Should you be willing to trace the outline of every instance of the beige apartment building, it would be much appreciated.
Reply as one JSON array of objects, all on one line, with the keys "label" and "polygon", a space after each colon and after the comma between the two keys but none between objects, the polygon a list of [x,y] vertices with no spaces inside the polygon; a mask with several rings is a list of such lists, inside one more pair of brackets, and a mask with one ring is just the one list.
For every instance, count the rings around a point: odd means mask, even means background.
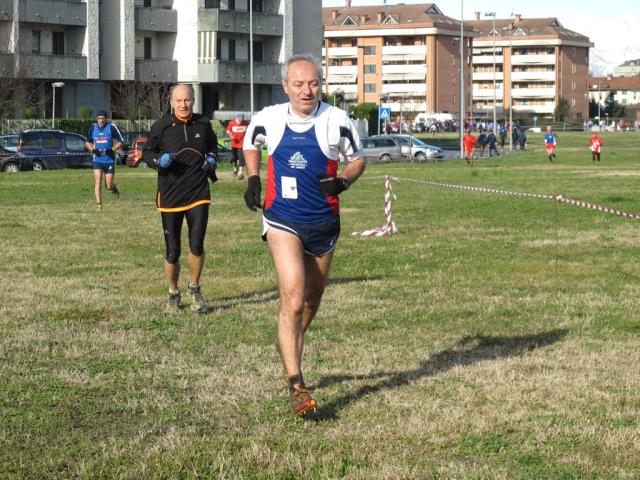
[{"label": "beige apartment building", "polygon": [[515,118],[552,115],[560,97],[569,101],[572,119],[588,119],[589,65],[589,48],[593,46],[588,37],[567,29],[555,18],[536,18],[528,19],[516,14],[515,19],[481,19],[480,13],[476,13],[476,19],[468,23],[480,34],[473,39],[473,55],[472,59],[473,75],[473,115],[491,117],[495,99],[498,118],[508,118],[511,106]]},{"label": "beige apartment building", "polygon": [[[342,7],[323,8],[324,39],[323,58],[325,82],[325,93],[330,103],[332,98],[343,97],[346,103],[374,102],[391,108],[396,114],[402,110],[408,114],[428,111],[456,113],[460,111],[460,21],[443,14],[436,4],[351,6],[351,2],[347,0]],[[475,34],[471,25],[464,25],[464,58],[468,58],[472,38]],[[471,78],[469,68],[464,68],[465,92],[469,92]],[[470,95],[464,104],[470,104]]]},{"label": "beige apartment building", "polygon": [[209,115],[218,109],[250,111],[250,73],[249,56],[250,24],[253,29],[253,53],[254,106],[256,110],[281,97],[280,68],[286,57],[294,53],[311,52],[319,56],[322,43],[321,6],[319,0],[252,0],[250,23],[249,0],[0,0],[0,81],[19,78],[23,94],[30,86],[37,89],[30,98],[15,107],[13,114],[20,117],[28,103],[37,103],[41,116],[51,116],[52,84],[65,84],[56,88],[56,112],[58,116],[77,116],[82,105],[110,110],[113,85],[123,82],[171,83],[184,82],[193,84],[196,94],[196,110]]}]

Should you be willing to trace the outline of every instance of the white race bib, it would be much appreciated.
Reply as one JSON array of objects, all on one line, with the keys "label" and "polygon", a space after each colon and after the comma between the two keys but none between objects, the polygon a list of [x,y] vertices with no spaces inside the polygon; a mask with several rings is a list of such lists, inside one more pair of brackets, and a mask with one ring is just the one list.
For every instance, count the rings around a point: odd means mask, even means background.
[{"label": "white race bib", "polygon": [[287,177],[283,176],[281,179],[281,189],[282,197],[286,199],[298,199],[297,181],[295,177]]}]

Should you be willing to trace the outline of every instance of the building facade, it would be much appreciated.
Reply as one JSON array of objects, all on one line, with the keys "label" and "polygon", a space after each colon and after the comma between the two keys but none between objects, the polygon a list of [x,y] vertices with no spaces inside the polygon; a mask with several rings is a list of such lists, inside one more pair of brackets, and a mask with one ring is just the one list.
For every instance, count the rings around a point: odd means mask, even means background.
[{"label": "building facade", "polygon": [[613,71],[613,75],[617,77],[636,76],[640,76],[640,59],[639,59],[625,61],[623,64],[614,67]]},{"label": "building facade", "polygon": [[557,18],[544,18],[526,19],[517,14],[514,19],[480,19],[480,13],[476,13],[476,19],[469,23],[480,33],[473,41],[473,113],[477,116],[491,117],[495,105],[499,119],[509,118],[510,112],[517,118],[552,115],[561,98],[568,102],[570,109],[570,117],[577,119],[588,119],[589,48],[593,46],[588,37],[564,28]]},{"label": "building facade", "polygon": [[293,53],[310,52],[319,56],[322,42],[322,27],[317,21],[322,12],[318,0],[252,0],[251,16],[248,0],[0,0],[0,78],[19,80],[15,90],[24,102],[15,106],[14,113],[19,116],[29,104],[36,105],[43,116],[51,113],[52,82],[64,82],[64,87],[56,88],[56,113],[76,117],[84,104],[95,110],[111,106],[114,86],[125,84],[167,84],[182,82],[193,84],[196,94],[195,109],[209,115],[219,109],[249,111],[251,106],[249,50],[250,24],[253,28],[253,51],[254,109],[259,109],[281,96],[280,65]]},{"label": "building facade", "polygon": [[616,77],[591,77],[589,80],[589,99],[594,101],[604,108],[607,97],[612,93],[614,101],[622,106],[631,107],[635,110],[640,106],[640,76]]},{"label": "building facade", "polygon": [[[425,111],[458,113],[460,109],[460,21],[446,16],[435,4],[364,6],[352,6],[350,1],[346,0],[343,7],[323,8],[324,39],[323,58],[325,82],[325,95],[329,102],[344,100],[346,104],[370,102],[391,108],[392,112],[405,112],[408,116]],[[473,30],[470,26],[464,25],[464,49],[463,58],[468,61]],[[469,68],[464,68],[465,92],[469,92],[470,78]],[[469,95],[464,104],[471,103]]]}]

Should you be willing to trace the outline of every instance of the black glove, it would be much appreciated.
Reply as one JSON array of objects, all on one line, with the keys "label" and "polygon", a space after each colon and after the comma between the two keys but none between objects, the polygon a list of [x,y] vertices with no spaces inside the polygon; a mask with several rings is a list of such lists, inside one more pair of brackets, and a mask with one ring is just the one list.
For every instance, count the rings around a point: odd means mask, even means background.
[{"label": "black glove", "polygon": [[248,186],[246,191],[244,195],[245,202],[248,208],[253,211],[256,211],[257,208],[263,208],[260,202],[261,198],[261,181],[259,175],[253,175],[248,178]]},{"label": "black glove", "polygon": [[106,154],[106,150],[102,149],[94,149],[94,151],[93,153],[97,156],[104,156]]},{"label": "black glove", "polygon": [[350,181],[342,177],[323,176],[319,178],[320,186],[320,190],[323,195],[330,196],[334,196],[338,195],[348,188],[351,184]]},{"label": "black glove", "polygon": [[114,150],[111,148],[107,148],[104,152],[106,155],[111,156],[113,157],[114,153]]}]

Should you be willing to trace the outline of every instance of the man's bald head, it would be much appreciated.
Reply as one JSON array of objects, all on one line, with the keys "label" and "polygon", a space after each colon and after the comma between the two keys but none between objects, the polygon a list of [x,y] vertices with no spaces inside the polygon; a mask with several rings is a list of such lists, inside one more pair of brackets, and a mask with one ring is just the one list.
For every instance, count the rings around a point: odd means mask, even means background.
[{"label": "man's bald head", "polygon": [[193,87],[189,84],[177,84],[172,87],[171,92],[171,106],[174,113],[177,117],[184,119],[188,118],[193,114],[194,92]]}]

